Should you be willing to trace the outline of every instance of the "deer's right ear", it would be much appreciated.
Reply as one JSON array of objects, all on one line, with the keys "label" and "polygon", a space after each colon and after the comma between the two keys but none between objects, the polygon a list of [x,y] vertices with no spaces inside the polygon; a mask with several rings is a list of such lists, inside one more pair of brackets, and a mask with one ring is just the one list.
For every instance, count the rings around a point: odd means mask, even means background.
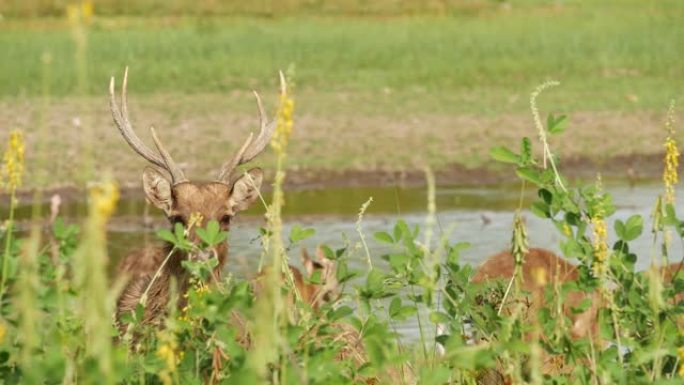
[{"label": "deer's right ear", "polygon": [[165,177],[153,168],[147,167],[143,173],[143,185],[146,196],[153,205],[168,214],[172,207],[172,201],[171,184]]},{"label": "deer's right ear", "polygon": [[252,168],[246,173],[239,177],[235,183],[233,184],[231,194],[229,198],[229,205],[233,212],[234,213],[247,209],[252,203],[258,199],[260,189],[263,179],[263,171],[259,168]]}]

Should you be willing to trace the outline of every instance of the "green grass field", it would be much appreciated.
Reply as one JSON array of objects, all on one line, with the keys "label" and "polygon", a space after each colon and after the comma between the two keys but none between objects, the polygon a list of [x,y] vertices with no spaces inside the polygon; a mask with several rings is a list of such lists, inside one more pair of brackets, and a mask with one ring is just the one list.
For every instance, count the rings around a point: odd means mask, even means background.
[{"label": "green grass field", "polygon": [[[529,116],[529,92],[546,79],[561,80],[562,86],[544,95],[544,111],[568,112],[573,118],[571,129],[579,131],[562,150],[566,155],[598,159],[614,156],[660,152],[661,124],[669,101],[683,96],[684,23],[680,23],[684,5],[681,1],[560,2],[526,1],[505,6],[493,1],[462,2],[444,12],[392,11],[387,2],[369,14],[358,16],[348,1],[345,16],[330,16],[331,12],[292,8],[282,16],[265,17],[253,9],[247,16],[227,17],[228,7],[208,16],[182,16],[170,11],[151,17],[139,17],[134,6],[123,17],[106,1],[99,16],[97,3],[93,20],[85,28],[85,44],[79,45],[66,18],[14,18],[10,15],[0,23],[0,50],[9,60],[0,60],[0,120],[15,128],[31,129],[37,135],[27,138],[48,151],[52,148],[61,151],[46,155],[51,167],[57,158],[68,163],[89,142],[75,145],[68,138],[112,140],[95,161],[105,165],[127,152],[111,129],[106,105],[109,76],[120,77],[126,64],[131,70],[130,94],[140,131],[149,123],[156,123],[168,138],[184,138],[176,150],[205,176],[225,154],[218,146],[209,150],[202,145],[221,139],[231,143],[240,140],[255,120],[249,89],[259,89],[273,107],[278,70],[293,67],[296,81],[297,117],[301,119],[291,158],[292,166],[309,169],[413,168],[417,157],[439,168],[454,163],[470,166],[488,166],[488,149],[521,134],[534,135]],[[48,172],[47,185],[73,180],[81,168]],[[126,180],[138,180],[138,173],[118,170],[114,174]],[[85,137],[70,124],[78,116],[84,130],[94,129]],[[37,133],[61,131],[62,139]],[[43,103],[41,95],[50,95],[50,103]],[[176,9],[188,4],[181,1]]]},{"label": "green grass field", "polygon": [[[119,74],[125,65],[130,65],[136,79],[132,86],[137,92],[186,93],[226,92],[275,84],[275,72],[294,63],[299,87],[321,92],[398,90],[409,96],[422,92],[469,95],[475,100],[466,107],[479,111],[498,110],[503,107],[493,105],[501,91],[527,92],[544,79],[553,78],[565,82],[564,98],[571,102],[570,107],[596,109],[625,107],[629,93],[638,96],[638,106],[662,107],[669,98],[681,95],[684,85],[675,81],[684,75],[681,48],[684,44],[684,26],[680,21],[684,6],[681,2],[654,2],[648,5],[627,2],[623,5],[597,6],[581,3],[555,7],[484,9],[478,14],[384,18],[321,17],[245,18],[204,17],[190,18],[95,18],[88,32],[87,53],[87,87],[89,95],[99,95],[111,74]],[[52,57],[50,90],[53,95],[70,95],[77,91],[78,66],[74,64],[75,49],[68,26],[58,21],[10,20],[1,24],[0,47],[6,58],[0,65],[0,94],[6,97],[41,94],[41,55],[48,52]],[[458,112],[464,107],[452,106]],[[596,98],[584,97],[596,93]]]}]

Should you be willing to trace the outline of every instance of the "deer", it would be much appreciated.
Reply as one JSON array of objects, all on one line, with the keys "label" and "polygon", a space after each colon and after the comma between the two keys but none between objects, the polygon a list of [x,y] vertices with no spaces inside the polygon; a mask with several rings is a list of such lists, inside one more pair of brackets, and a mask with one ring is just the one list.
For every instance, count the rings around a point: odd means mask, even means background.
[{"label": "deer", "polygon": [[[577,267],[549,250],[538,248],[530,248],[525,256],[522,268],[522,280],[521,289],[532,294],[532,300],[527,310],[528,314],[535,315],[544,305],[544,294],[545,286],[536,284],[534,277],[540,269],[549,280],[548,284],[563,284],[578,280],[580,275]],[[571,322],[570,330],[570,337],[574,339],[589,338],[598,340],[598,314],[604,303],[603,296],[596,291],[592,292],[574,291],[568,292],[562,308],[563,315],[569,317]],[[486,259],[475,271],[471,279],[471,283],[478,284],[497,279],[510,279],[514,276],[515,264],[513,256],[509,251],[503,251]],[[683,274],[684,263],[675,263],[658,268],[665,284],[671,284],[677,276]],[[558,367],[553,357],[547,357],[542,370],[546,373],[566,372],[569,368]],[[587,298],[591,303],[590,307],[582,312],[575,314],[571,309],[579,307]],[[484,384],[496,384],[503,383],[503,376],[480,382]],[[684,300],[684,293],[677,293],[673,299],[674,304]]]},{"label": "deer", "polygon": [[[254,90],[260,125],[257,137],[251,133],[233,156],[227,159],[220,168],[215,180],[208,182],[191,182],[163,145],[156,133],[154,127],[150,127],[150,133],[157,151],[150,149],[135,133],[129,115],[127,99],[128,67],[123,77],[120,106],[115,97],[115,78],[111,78],[109,88],[111,113],[115,124],[123,138],[134,151],[151,164],[142,171],[142,183],[145,196],[152,205],[163,212],[172,226],[180,223],[186,230],[188,239],[198,245],[199,239],[194,230],[213,220],[218,222],[222,231],[229,231],[231,223],[238,213],[245,210],[257,200],[263,179],[263,170],[257,167],[242,172],[237,168],[253,160],[266,149],[275,130],[277,122],[268,120],[259,94]],[[213,272],[214,278],[219,278],[228,256],[228,243],[223,242],[204,251],[191,254],[176,249],[168,241],[133,251],[122,259],[117,268],[118,276],[127,276],[127,282],[117,301],[116,318],[121,328],[121,316],[136,309],[145,293],[147,299],[142,324],[157,324],[165,311],[170,297],[169,286],[172,280],[176,282],[180,307],[183,306],[183,294],[189,289],[190,275],[182,266],[182,262],[191,258],[204,259],[216,256],[218,263]],[[189,227],[191,216],[198,221]],[[281,73],[281,88],[286,86]]]},{"label": "deer", "polygon": [[[534,297],[543,298],[544,287],[535,284],[533,276],[536,270],[543,269],[543,274],[550,279],[550,283],[568,283],[579,279],[579,272],[577,267],[549,250],[538,248],[531,248],[525,256],[522,268],[522,284],[521,289],[532,293]],[[573,338],[582,338],[598,332],[596,318],[602,303],[601,297],[598,293],[592,292],[570,291],[564,303],[564,314],[570,317],[573,323],[570,331]],[[488,258],[478,267],[471,278],[471,282],[476,284],[481,283],[494,279],[509,279],[513,276],[515,267],[514,259],[509,251],[503,251]],[[684,263],[679,262],[659,267],[659,271],[665,284],[672,284],[676,276],[684,276]],[[592,302],[590,308],[578,314],[572,314],[571,309],[579,306],[586,298]],[[674,304],[684,300],[684,293],[677,293],[673,299]],[[543,304],[532,303],[529,311],[537,311]]]},{"label": "deer", "polygon": [[[550,251],[539,248],[530,248],[524,258],[522,269],[522,276],[521,289],[531,293],[533,299],[529,306],[529,313],[534,314],[544,305],[535,299],[543,299],[545,286],[536,284],[534,274],[541,274],[548,278],[550,284],[562,284],[578,280],[580,275],[577,267]],[[597,326],[594,320],[598,312],[600,304],[600,298],[597,294],[578,291],[569,291],[563,305],[563,313],[570,318],[572,323],[570,331],[573,338],[582,338],[597,332]],[[488,258],[478,267],[471,278],[471,282],[476,284],[496,279],[510,279],[514,276],[515,264],[513,256],[509,251],[503,251]],[[572,309],[578,307],[588,297],[591,301],[590,308],[578,314],[573,314]]]},{"label": "deer", "polygon": [[[336,267],[335,263],[326,257],[322,249],[319,246],[316,251],[316,261],[312,258],[305,248],[301,248],[301,262],[304,269],[304,273],[294,266],[289,265],[290,272],[297,294],[303,303],[311,306],[312,310],[317,311],[322,304],[331,302],[335,299],[339,286],[336,275]],[[263,281],[267,276],[265,268],[251,282],[254,293],[258,297],[263,291]],[[286,299],[289,306],[294,305],[295,301],[293,293],[289,293]],[[319,283],[311,282],[317,272]],[[288,278],[283,275],[283,279]]]},{"label": "deer", "polygon": [[[188,238],[194,243],[200,242],[193,229],[203,226],[211,220],[217,220],[222,231],[229,231],[231,223],[236,214],[248,208],[258,197],[263,178],[263,171],[259,168],[252,168],[243,173],[237,171],[238,167],[251,161],[265,150],[276,127],[276,121],[268,121],[262,101],[258,93],[254,91],[260,124],[260,131],[256,138],[251,133],[238,151],[222,165],[215,181],[202,183],[190,182],[159,139],[154,128],[150,126],[150,132],[157,151],[156,153],[144,144],[134,131],[129,117],[127,98],[128,71],[126,67],[122,83],[121,106],[116,102],[114,77],[110,81],[110,108],[114,122],[124,139],[135,152],[153,165],[167,172],[170,180],[153,167],[145,167],[142,177],[144,194],[149,202],[164,213],[172,226],[178,223],[189,230]],[[169,285],[174,279],[178,287],[179,307],[183,307],[184,293],[188,290],[190,276],[182,266],[182,262],[190,258],[206,259],[215,255],[219,261],[212,274],[216,280],[220,277],[228,256],[228,245],[224,242],[194,255],[175,249],[171,243],[165,242],[134,251],[125,256],[117,267],[117,275],[127,277],[128,281],[117,301],[116,318],[121,330],[126,330],[120,321],[122,315],[135,310],[146,292],[147,300],[142,324],[153,324],[159,321],[167,306],[169,299]],[[303,249],[302,262],[307,276],[294,266],[289,266],[296,288],[304,302],[316,309],[321,303],[329,301],[337,289],[335,264],[326,258],[319,248],[316,262]],[[320,272],[321,285],[309,283],[316,270]],[[200,220],[188,229],[192,215]],[[285,81],[281,73],[281,87],[285,87]],[[259,275],[252,281],[258,287]]]},{"label": "deer", "polygon": [[[537,248],[531,248],[526,252],[521,269],[521,278],[520,289],[527,292],[532,293],[523,312],[523,317],[534,317],[544,307],[551,307],[545,301],[545,290],[547,285],[560,285],[580,279],[577,267],[548,250]],[[560,310],[566,316],[570,318],[571,325],[569,330],[571,338],[576,339],[587,337],[595,338],[598,333],[598,325],[597,318],[601,303],[601,296],[597,293],[588,293],[575,290],[568,292]],[[515,260],[510,251],[503,251],[487,258],[475,271],[470,280],[474,284],[482,284],[496,279],[511,280],[515,273]],[[542,372],[547,374],[568,372],[570,368],[565,366],[556,357],[545,354],[543,360]],[[478,383],[484,385],[496,385],[508,383],[509,379],[496,369],[484,371]],[[579,307],[587,297],[591,302],[590,307],[577,315],[571,309]],[[539,283],[539,276],[544,276],[543,282]],[[530,333],[524,338],[529,339],[534,335]],[[503,307],[508,311],[511,307]],[[494,304],[498,306],[503,306],[499,303]]]}]

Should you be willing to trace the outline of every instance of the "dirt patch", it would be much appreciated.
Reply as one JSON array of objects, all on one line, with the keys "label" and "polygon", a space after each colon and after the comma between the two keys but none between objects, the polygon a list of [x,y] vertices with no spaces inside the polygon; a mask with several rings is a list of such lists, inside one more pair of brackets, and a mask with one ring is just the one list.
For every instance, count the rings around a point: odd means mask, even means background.
[{"label": "dirt patch", "polygon": [[[410,108],[381,115],[382,107],[369,111],[354,111],[353,105],[339,102],[340,94],[302,94],[297,102],[303,113],[295,115],[295,127],[288,151],[288,188],[315,188],[327,186],[357,186],[423,183],[423,166],[428,165],[435,169],[440,184],[478,185],[514,180],[513,171],[490,160],[489,149],[500,144],[515,149],[524,135],[535,139],[536,133],[528,113],[502,113],[495,116],[481,116],[430,111]],[[0,102],[0,126],[22,129],[26,133],[27,163],[25,185],[27,189],[70,190],[64,186],[82,186],[107,174],[118,180],[124,190],[139,188],[142,169],[148,164],[129,149],[112,123],[105,98],[64,99],[55,104],[43,105],[39,101],[28,99]],[[220,166],[256,127],[258,119],[249,93],[232,94],[179,96],[159,95],[138,96],[130,100],[132,122],[143,140],[150,143],[147,127],[154,124],[162,140],[192,180],[211,180]],[[570,176],[593,176],[598,172],[628,178],[655,177],[660,171],[660,155],[665,131],[662,126],[664,113],[659,111],[572,112],[566,133],[551,138],[551,145],[564,161],[563,170]],[[273,155],[269,152],[253,163],[272,173]],[[0,143],[7,139],[4,131],[0,136]],[[540,147],[536,142],[533,149],[539,154]],[[365,104],[378,104],[370,98]],[[385,101],[389,105],[395,105],[393,100]]]}]

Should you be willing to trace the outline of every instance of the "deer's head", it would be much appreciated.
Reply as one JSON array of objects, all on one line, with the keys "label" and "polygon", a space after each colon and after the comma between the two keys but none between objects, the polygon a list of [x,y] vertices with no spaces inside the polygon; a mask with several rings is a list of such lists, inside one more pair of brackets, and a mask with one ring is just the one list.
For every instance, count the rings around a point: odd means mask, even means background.
[{"label": "deer's head", "polygon": [[[143,186],[147,199],[155,206],[163,211],[171,223],[180,223],[187,226],[192,216],[202,218],[194,225],[202,227],[211,220],[217,220],[222,230],[227,231],[234,216],[239,212],[248,208],[258,197],[263,177],[262,169],[252,168],[245,172],[239,172],[237,167],[252,160],[266,148],[276,127],[276,122],[268,123],[260,97],[254,92],[260,116],[260,132],[256,138],[251,134],[233,157],[226,161],[221,168],[215,181],[202,183],[190,182],[165,148],[157,136],[154,128],[150,127],[151,135],[158,152],[153,151],[143,143],[134,131],[129,119],[127,103],[127,80],[128,70],[126,69],[122,85],[121,108],[116,101],[114,94],[114,77],[110,83],[110,106],[115,123],[124,138],[134,151],[155,166],[168,173],[169,179],[156,168],[148,167],[143,171]],[[190,239],[196,241],[195,231],[191,231]]]},{"label": "deer's head", "polygon": [[315,308],[322,304],[335,300],[339,295],[339,283],[337,279],[337,275],[336,264],[326,257],[322,248],[318,247],[316,251],[317,260],[313,260],[304,247],[301,256],[303,265],[308,279],[312,278],[317,271],[320,275],[318,278],[320,283],[318,285],[306,284],[302,294],[305,300]]}]

